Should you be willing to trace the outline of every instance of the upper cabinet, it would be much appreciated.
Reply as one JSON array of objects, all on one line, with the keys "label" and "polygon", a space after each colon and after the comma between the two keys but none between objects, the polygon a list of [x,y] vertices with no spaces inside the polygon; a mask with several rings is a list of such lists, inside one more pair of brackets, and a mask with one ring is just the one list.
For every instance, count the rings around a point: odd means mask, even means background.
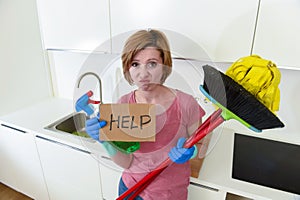
[{"label": "upper cabinet", "polygon": [[253,53],[260,55],[275,62],[277,65],[289,67],[295,67],[300,68],[300,63],[298,58],[300,54],[300,36],[299,38],[300,30],[300,4],[299,0],[261,0],[258,22],[256,34]]},{"label": "upper cabinet", "polygon": [[156,28],[162,30],[166,30],[165,32],[170,41],[172,51],[175,56],[202,59],[209,59],[215,61],[234,61],[243,56],[246,56],[250,54],[256,16],[258,5],[258,0],[227,0],[223,1],[215,0],[192,0],[188,1],[176,0],[130,0],[124,1],[114,0],[110,0],[111,14],[112,48],[113,52],[120,52],[125,40],[132,32],[127,32],[134,30],[152,28]]},{"label": "upper cabinet", "polygon": [[273,60],[276,64],[291,67],[299,67],[297,56],[300,52],[300,40],[298,36],[300,31],[300,6],[298,0],[226,0],[222,1],[216,0],[192,0],[188,1],[176,0],[129,0],[125,1],[113,0],[55,0],[49,1],[37,0],[39,18],[43,41],[45,49],[72,49],[114,53],[120,53],[127,37],[137,30],[150,28],[163,30],[169,38],[172,52],[174,56],[221,62],[232,62],[251,53],[260,55],[267,59]]},{"label": "upper cabinet", "polygon": [[110,36],[109,13],[109,0],[91,0],[87,1],[83,0],[53,0],[49,1],[41,0],[37,0],[39,17],[42,34],[45,48],[48,49],[75,49],[92,51],[96,50],[99,51],[110,52]]}]

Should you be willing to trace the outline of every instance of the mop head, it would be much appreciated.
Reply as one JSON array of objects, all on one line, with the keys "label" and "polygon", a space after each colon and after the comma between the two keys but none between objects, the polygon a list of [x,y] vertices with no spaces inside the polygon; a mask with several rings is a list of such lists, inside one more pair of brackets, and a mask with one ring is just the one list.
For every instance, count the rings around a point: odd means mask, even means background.
[{"label": "mop head", "polygon": [[274,112],[279,110],[280,95],[280,91],[278,87],[280,82],[281,75],[280,72],[276,66],[272,61],[266,60],[257,55],[250,55],[252,56],[243,57],[239,59],[230,66],[226,72],[226,74],[230,77],[236,82],[243,87],[253,95],[270,110],[274,113]]}]

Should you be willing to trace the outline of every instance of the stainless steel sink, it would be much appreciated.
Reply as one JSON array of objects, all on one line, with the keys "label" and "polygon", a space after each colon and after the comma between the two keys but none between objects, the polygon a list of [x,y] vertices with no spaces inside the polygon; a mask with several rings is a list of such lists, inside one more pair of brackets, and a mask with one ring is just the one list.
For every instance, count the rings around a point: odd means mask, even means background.
[{"label": "stainless steel sink", "polygon": [[87,118],[85,114],[83,113],[72,113],[60,119],[45,127],[45,129],[61,133],[73,135],[73,136],[82,138],[83,139],[93,142],[96,142],[91,138],[90,138],[88,134],[85,131],[85,122]]}]

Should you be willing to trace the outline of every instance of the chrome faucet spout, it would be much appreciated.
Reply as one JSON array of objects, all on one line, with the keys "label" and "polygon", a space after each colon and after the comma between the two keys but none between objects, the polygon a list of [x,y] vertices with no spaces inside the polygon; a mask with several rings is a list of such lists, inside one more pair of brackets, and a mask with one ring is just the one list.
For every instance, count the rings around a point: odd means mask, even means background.
[{"label": "chrome faucet spout", "polygon": [[77,88],[79,88],[81,80],[86,76],[88,75],[92,75],[96,77],[99,83],[99,91],[100,101],[102,104],[102,82],[100,78],[96,73],[92,72],[87,72],[83,74],[79,77],[79,78],[77,82]]}]

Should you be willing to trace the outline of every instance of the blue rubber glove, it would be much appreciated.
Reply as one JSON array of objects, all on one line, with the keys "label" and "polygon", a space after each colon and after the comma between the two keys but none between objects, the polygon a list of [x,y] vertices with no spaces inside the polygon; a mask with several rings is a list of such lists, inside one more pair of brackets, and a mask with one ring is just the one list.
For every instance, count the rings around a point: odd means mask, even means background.
[{"label": "blue rubber glove", "polygon": [[99,118],[99,114],[98,117],[94,117],[86,121],[85,129],[88,135],[95,140],[101,143],[104,142],[99,139],[99,130],[107,124],[107,122],[105,121],[100,121]]},{"label": "blue rubber glove", "polygon": [[99,119],[99,115],[98,113],[98,117],[94,117],[86,121],[86,124],[85,128],[88,135],[95,140],[101,143],[106,150],[109,156],[114,156],[117,152],[117,150],[109,143],[111,142],[101,141],[99,138],[99,130],[104,127],[107,123],[107,122],[103,120],[101,122]]},{"label": "blue rubber glove", "polygon": [[89,96],[86,94],[85,94],[79,98],[76,102],[75,107],[76,111],[79,112],[82,110],[86,112],[88,116],[92,115],[94,113],[94,109],[93,108],[89,103]]},{"label": "blue rubber glove", "polygon": [[178,139],[177,146],[172,148],[169,153],[169,156],[172,161],[176,163],[181,164],[186,162],[194,156],[195,148],[196,150],[195,146],[194,146],[190,148],[184,148],[183,146],[185,142],[186,138],[182,138],[184,137]]}]

